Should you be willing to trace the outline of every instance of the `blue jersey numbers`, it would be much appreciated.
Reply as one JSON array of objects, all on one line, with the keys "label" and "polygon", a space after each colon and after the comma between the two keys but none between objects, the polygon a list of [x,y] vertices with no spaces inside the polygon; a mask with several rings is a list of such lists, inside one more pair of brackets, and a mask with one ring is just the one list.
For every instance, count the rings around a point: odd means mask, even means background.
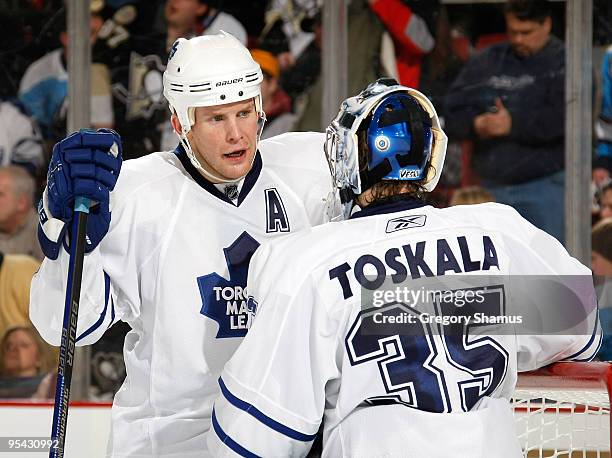
[{"label": "blue jersey numbers", "polygon": [[[459,306],[451,301],[436,301],[433,308],[435,312],[433,317],[417,305],[410,306],[399,302],[388,303],[382,306],[369,308],[360,312],[353,323],[344,341],[351,366],[375,361],[386,392],[375,396],[368,396],[364,401],[371,404],[398,403],[424,411],[440,413],[456,411],[469,411],[481,398],[492,394],[505,378],[508,362],[508,354],[501,344],[491,336],[486,334],[487,316],[503,316],[505,309],[503,285],[471,290],[484,300]],[[452,316],[456,319],[441,319]],[[449,370],[455,372],[451,378]]]}]

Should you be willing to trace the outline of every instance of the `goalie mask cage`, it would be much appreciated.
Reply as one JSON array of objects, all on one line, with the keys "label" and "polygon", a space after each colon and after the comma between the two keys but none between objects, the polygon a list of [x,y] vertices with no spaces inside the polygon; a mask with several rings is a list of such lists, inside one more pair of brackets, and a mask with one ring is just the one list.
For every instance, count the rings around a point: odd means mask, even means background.
[{"label": "goalie mask cage", "polygon": [[610,421],[610,395],[612,387],[612,364],[604,362],[581,363],[577,362],[561,362],[535,371],[520,374],[513,400],[516,431],[525,457],[562,457],[573,458],[610,457],[611,434]]}]

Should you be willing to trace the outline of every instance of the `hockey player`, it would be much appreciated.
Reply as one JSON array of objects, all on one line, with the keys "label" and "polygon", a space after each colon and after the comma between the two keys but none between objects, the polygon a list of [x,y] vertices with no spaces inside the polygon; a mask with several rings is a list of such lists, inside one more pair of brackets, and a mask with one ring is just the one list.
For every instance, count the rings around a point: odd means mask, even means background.
[{"label": "hockey player", "polygon": [[[511,207],[492,203],[437,209],[423,203],[422,195],[434,189],[442,170],[447,142],[434,108],[423,94],[389,80],[379,80],[355,97],[347,99],[327,132],[326,152],[335,184],[350,219],[321,226],[267,244],[253,257],[249,273],[249,303],[258,311],[247,337],[225,367],[219,382],[222,394],[215,403],[207,443],[214,456],[305,456],[323,420],[323,457],[521,457],[509,401],[519,372],[534,369],[560,359],[588,359],[595,355],[600,340],[595,299],[589,270],[571,257],[557,240],[527,222]],[[548,277],[555,279],[566,297],[580,297],[569,327],[559,324],[560,302],[557,288],[544,292]],[[534,327],[538,320],[519,326],[522,318],[538,316],[547,297],[554,298],[543,323],[555,322],[554,330]],[[533,296],[529,308],[519,309],[531,296],[519,293],[527,291]],[[503,311],[525,311],[525,317]],[[573,275],[564,285],[562,275]]]},{"label": "hockey player", "polygon": [[323,222],[325,196],[331,191],[328,169],[323,154],[325,135],[313,133],[288,134],[258,143],[265,116],[260,95],[262,72],[245,47],[225,33],[175,41],[163,79],[164,93],[172,110],[172,124],[181,141],[175,151],[155,153],[122,163],[120,153],[120,137],[111,131],[73,133],[55,146],[48,174],[48,184],[39,208],[40,220],[39,238],[47,258],[32,283],[30,312],[32,321],[46,341],[59,345],[68,261],[69,232],[74,195],[82,195],[98,202],[89,215],[77,339],[78,346],[94,343],[117,319],[127,322],[132,329],[125,338],[124,353],[127,377],[114,399],[108,456],[126,457],[163,456],[185,457],[206,456],[204,433],[210,426],[212,404],[219,391],[217,380],[222,368],[247,332],[254,309],[246,303],[246,276],[250,258],[262,241]]}]

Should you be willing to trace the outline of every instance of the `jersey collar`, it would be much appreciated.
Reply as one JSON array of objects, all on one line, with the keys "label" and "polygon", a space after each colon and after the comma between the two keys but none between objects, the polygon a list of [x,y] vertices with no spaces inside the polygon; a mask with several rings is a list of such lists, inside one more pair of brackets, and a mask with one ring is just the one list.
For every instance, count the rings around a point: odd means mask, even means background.
[{"label": "jersey collar", "polygon": [[256,152],[252,168],[246,175],[238,197],[236,205],[223,193],[217,189],[213,183],[208,180],[197,170],[188,157],[182,145],[180,143],[174,151],[174,152],[182,164],[185,169],[194,180],[198,184],[212,195],[221,200],[228,203],[233,206],[240,206],[240,205],[254,186],[262,170],[263,162],[259,151]]},{"label": "jersey collar", "polygon": [[383,201],[371,204],[351,215],[349,219],[359,218],[368,216],[392,213],[404,211],[422,207],[428,205],[422,200],[404,195],[397,195]]}]

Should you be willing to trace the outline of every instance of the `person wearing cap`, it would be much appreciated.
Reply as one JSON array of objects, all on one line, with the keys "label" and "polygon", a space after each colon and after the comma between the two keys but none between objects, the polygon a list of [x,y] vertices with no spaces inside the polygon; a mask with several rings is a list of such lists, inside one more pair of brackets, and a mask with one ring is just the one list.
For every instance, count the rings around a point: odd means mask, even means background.
[{"label": "person wearing cap", "polygon": [[261,85],[264,112],[266,113],[266,124],[262,133],[262,138],[268,138],[291,131],[294,127],[298,117],[292,112],[291,99],[281,87],[279,83],[280,71],[280,66],[277,57],[271,52],[261,49],[252,49],[251,54],[253,58],[260,66],[262,70],[264,78]]},{"label": "person wearing cap", "polygon": [[243,44],[227,33],[177,40],[172,47],[163,79],[164,94],[172,111],[171,123],[177,135],[175,151],[154,153],[121,163],[121,139],[113,131],[75,132],[55,146],[48,175],[48,184],[39,208],[39,239],[46,257],[32,284],[30,317],[44,339],[58,346],[60,341],[73,205],[76,193],[98,202],[89,213],[76,345],[94,344],[112,324],[122,319],[132,328],[125,338],[124,353],[127,377],[115,396],[107,457],[148,456],[207,457],[204,435],[211,426],[212,404],[220,391],[217,381],[224,365],[246,335],[258,305],[249,299],[246,283],[251,255],[266,241],[324,222],[326,198],[331,190],[331,181],[323,152],[325,137],[322,133],[295,133],[259,142],[265,118],[261,97],[262,71]]}]

